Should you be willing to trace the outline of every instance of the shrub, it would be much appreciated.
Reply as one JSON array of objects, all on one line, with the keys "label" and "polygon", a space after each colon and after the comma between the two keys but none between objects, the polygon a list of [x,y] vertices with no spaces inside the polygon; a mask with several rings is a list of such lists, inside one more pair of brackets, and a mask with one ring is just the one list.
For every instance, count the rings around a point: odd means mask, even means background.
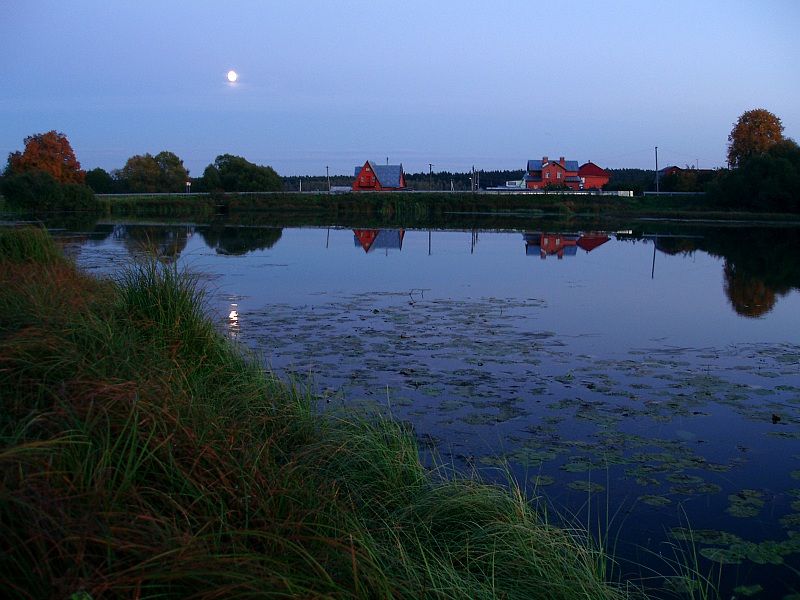
[{"label": "shrub", "polygon": [[3,178],[2,191],[9,206],[21,210],[33,212],[41,212],[61,210],[77,210],[81,211],[94,210],[98,209],[98,203],[91,189],[83,185],[71,183],[61,184],[49,173],[42,171],[27,171],[22,173],[9,175]]}]

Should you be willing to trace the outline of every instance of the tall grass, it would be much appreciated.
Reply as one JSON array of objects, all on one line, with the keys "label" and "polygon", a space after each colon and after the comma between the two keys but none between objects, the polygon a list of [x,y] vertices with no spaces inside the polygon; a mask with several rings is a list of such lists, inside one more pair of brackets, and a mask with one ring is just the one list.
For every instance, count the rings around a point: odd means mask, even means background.
[{"label": "tall grass", "polygon": [[10,598],[254,598],[619,598],[624,596],[601,579],[594,550],[582,537],[547,525],[521,494],[422,468],[413,436],[391,419],[346,412],[322,413],[302,390],[280,383],[221,336],[204,314],[203,296],[192,276],[155,261],[134,266],[116,281],[91,280],[63,258],[43,231],[0,229],[0,311],[0,588]]}]

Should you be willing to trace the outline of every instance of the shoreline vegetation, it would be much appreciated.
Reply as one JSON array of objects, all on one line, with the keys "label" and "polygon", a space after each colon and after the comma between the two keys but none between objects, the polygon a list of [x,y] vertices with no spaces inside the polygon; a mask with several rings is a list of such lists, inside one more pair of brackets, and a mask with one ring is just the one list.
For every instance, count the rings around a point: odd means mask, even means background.
[{"label": "shoreline vegetation", "polygon": [[541,222],[541,226],[578,226],[584,229],[620,229],[638,221],[746,222],[750,223],[793,224],[800,222],[800,213],[755,210],[729,205],[722,205],[701,193],[668,193],[628,196],[594,193],[531,192],[523,193],[415,191],[391,192],[284,192],[241,192],[132,194],[93,195],[92,207],[68,211],[43,203],[28,204],[29,210],[0,196],[0,208],[6,220],[32,217],[48,221],[68,219],[90,223],[94,219],[191,219],[207,221],[226,221],[232,225],[398,227],[409,228],[514,228]]},{"label": "shoreline vegetation", "polygon": [[642,597],[618,578],[612,557],[582,528],[559,529],[513,482],[503,488],[458,474],[442,463],[430,470],[422,466],[412,432],[386,415],[362,414],[319,402],[301,387],[282,383],[220,332],[205,312],[203,292],[194,276],[153,259],[131,266],[114,281],[90,278],[66,258],[44,229],[1,227],[0,236],[0,392],[2,396],[0,460],[4,483],[0,491],[0,586],[11,598],[68,598],[78,600],[125,597],[484,598],[609,599]]},{"label": "shoreline vegetation", "polygon": [[463,228],[572,227],[601,230],[625,228],[637,221],[748,222],[796,224],[800,221],[800,214],[750,211],[719,207],[701,195],[653,195],[626,197],[606,195],[570,195],[558,193],[503,194],[458,192],[383,192],[379,193],[276,192],[272,193],[230,193],[209,195],[187,194],[108,196],[98,197],[98,210],[73,214],[87,217],[122,219],[200,219],[204,221],[225,221],[231,224],[286,226],[328,226],[428,228]]}]

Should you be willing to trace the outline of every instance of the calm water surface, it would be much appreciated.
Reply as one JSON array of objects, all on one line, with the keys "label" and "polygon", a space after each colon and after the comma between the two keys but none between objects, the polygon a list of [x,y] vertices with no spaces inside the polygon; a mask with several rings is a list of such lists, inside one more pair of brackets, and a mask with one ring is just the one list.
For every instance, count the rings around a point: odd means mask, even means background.
[{"label": "calm water surface", "polygon": [[[336,228],[267,229],[114,225],[72,240],[69,250],[88,271],[104,275],[128,263],[144,238],[204,277],[215,314],[228,335],[257,350],[274,370],[312,386],[323,410],[331,403],[381,406],[415,427],[423,453],[502,481],[508,472],[531,493],[612,539],[620,558],[631,558],[638,567],[622,564],[619,570],[632,577],[648,576],[647,567],[671,575],[670,560],[691,551],[690,530],[703,572],[721,573],[726,599],[737,586],[763,586],[760,597],[781,597],[800,587],[800,468],[800,239],[798,229],[708,228],[665,234],[615,232],[359,230]],[[663,589],[664,577],[654,576],[647,584]]]}]

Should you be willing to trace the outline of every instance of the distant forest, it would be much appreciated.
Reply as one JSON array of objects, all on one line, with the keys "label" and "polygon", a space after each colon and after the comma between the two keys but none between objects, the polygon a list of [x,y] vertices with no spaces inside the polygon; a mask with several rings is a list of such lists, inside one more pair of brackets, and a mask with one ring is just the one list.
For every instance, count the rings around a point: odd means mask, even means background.
[{"label": "distant forest", "polygon": [[[446,171],[429,173],[405,173],[406,183],[410,190],[441,190],[470,191],[472,173],[454,173]],[[652,170],[625,168],[627,169],[605,169],[613,175],[605,190],[631,190],[638,195],[644,191],[655,190],[655,174]],[[504,170],[486,171],[475,171],[476,182],[480,189],[505,185],[507,181],[516,181],[522,179],[525,170]],[[305,176],[283,177],[283,191],[328,191],[328,179],[324,176]],[[332,188],[341,187],[350,187],[353,182],[353,176],[330,176],[330,184]]]}]

